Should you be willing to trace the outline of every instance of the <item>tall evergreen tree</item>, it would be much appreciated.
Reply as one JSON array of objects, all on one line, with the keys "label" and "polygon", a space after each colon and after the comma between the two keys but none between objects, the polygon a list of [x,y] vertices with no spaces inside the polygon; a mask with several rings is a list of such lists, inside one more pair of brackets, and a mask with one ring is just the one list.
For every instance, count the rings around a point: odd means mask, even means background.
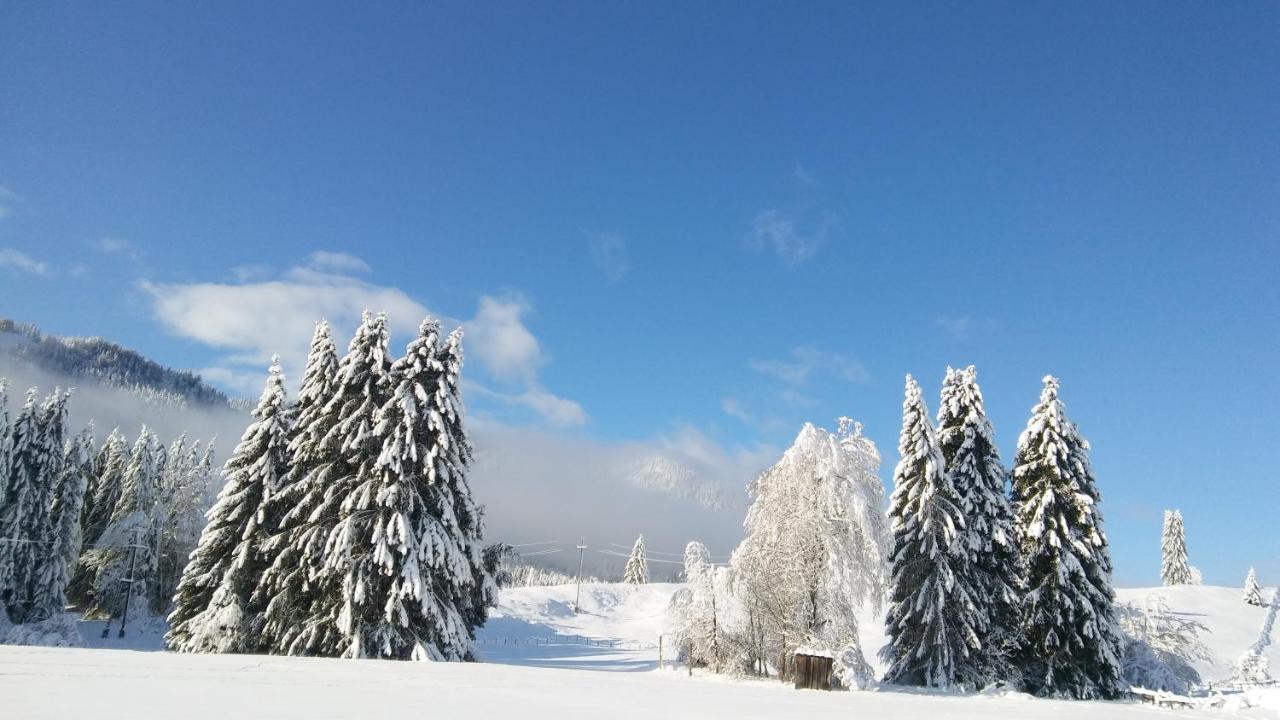
[{"label": "tall evergreen tree", "polygon": [[[73,569],[79,557],[81,545],[80,519],[83,500],[88,478],[92,473],[92,458],[94,450],[92,428],[84,430],[80,435],[65,442],[50,513],[51,526],[48,537],[46,561],[38,568],[35,580],[33,619],[43,619],[53,617],[64,610],[67,604],[67,591]],[[49,422],[58,426],[65,426],[65,394],[61,406],[53,408]],[[54,429],[54,434],[61,435],[61,431]]]},{"label": "tall evergreen tree", "polygon": [[93,470],[89,480],[81,513],[81,558],[74,568],[68,594],[70,601],[87,604],[93,596],[97,570],[97,561],[101,559],[102,554],[97,546],[108,525],[123,486],[124,471],[127,464],[129,448],[125,436],[115,427],[93,459]]},{"label": "tall evergreen tree", "polygon": [[1100,497],[1088,458],[1089,445],[1069,420],[1058,394],[1058,379],[1046,375],[1040,400],[1019,440],[1013,475],[1015,529],[1024,562],[1024,644],[1020,659],[1028,690],[1040,696],[1080,698],[1115,698],[1122,692],[1120,665],[1121,642],[1116,629],[1110,557],[1098,505]]},{"label": "tall evergreen tree", "polygon": [[301,505],[312,509],[302,535],[299,562],[313,574],[306,589],[312,594],[311,602],[287,648],[290,653],[332,656],[355,654],[353,638],[344,634],[339,625],[347,625],[348,599],[343,590],[349,564],[358,559],[343,551],[346,540],[336,529],[343,516],[343,507],[357,490],[378,476],[376,464],[382,452],[381,438],[374,430],[379,412],[391,397],[392,383],[387,347],[388,333],[385,313],[374,316],[366,312],[345,356],[339,364],[332,394],[325,407],[326,423],[331,417],[334,423],[322,440],[322,447],[334,454],[311,471]]},{"label": "tall evergreen tree", "polygon": [[1243,600],[1248,604],[1261,607],[1265,605],[1257,579],[1254,567],[1250,567],[1246,579],[1244,589]]},{"label": "tall evergreen tree", "polygon": [[46,604],[39,594],[38,577],[40,569],[50,560],[52,527],[50,513],[56,481],[60,470],[66,396],[57,389],[40,404],[36,404],[36,390],[31,388],[23,409],[14,423],[10,446],[10,470],[3,504],[0,508],[0,537],[6,541],[0,544],[0,594],[11,622],[20,623],[42,619]]},{"label": "tall evergreen tree", "polygon": [[115,615],[121,611],[127,593],[141,609],[147,601],[156,570],[155,541],[155,504],[157,487],[159,445],[153,432],[144,426],[135,442],[125,469],[120,495],[107,528],[99,540],[98,545],[90,554],[89,562],[95,570],[93,610]]},{"label": "tall evergreen tree", "polygon": [[623,582],[636,585],[649,583],[649,575],[647,567],[647,560],[643,533],[636,540],[624,569]]},{"label": "tall evergreen tree", "polygon": [[463,365],[462,328],[455,328],[437,353],[437,359],[442,368],[440,380],[430,397],[428,423],[433,439],[432,457],[435,477],[447,492],[450,499],[452,512],[457,521],[458,540],[469,565],[471,596],[461,604],[469,634],[486,622],[489,608],[497,603],[497,592],[493,563],[485,560],[483,508],[477,505],[472,495],[468,478],[469,466],[473,457],[471,444],[464,426],[464,406],[461,395],[461,373]]},{"label": "tall evergreen tree", "polygon": [[463,612],[470,598],[473,578],[447,478],[440,476],[434,463],[438,429],[432,426],[432,398],[441,382],[444,369],[437,356],[440,324],[430,317],[391,371],[396,383],[391,396],[379,412],[373,434],[381,440],[381,451],[367,475],[361,466],[357,482],[343,502],[328,554],[331,570],[341,576],[342,605],[337,624],[344,641],[343,656],[423,660],[462,660],[470,654],[472,637]]},{"label": "tall evergreen tree", "polygon": [[[8,379],[0,376],[0,500],[7,499],[7,487],[10,471],[10,437],[9,414],[7,402]],[[3,548],[0,548],[0,553],[4,552]]]},{"label": "tall evergreen tree", "polygon": [[94,474],[83,511],[82,530],[85,545],[96,544],[110,522],[123,485],[124,472],[128,462],[129,448],[126,438],[119,428],[114,428],[94,458]]},{"label": "tall evergreen tree", "polygon": [[1162,535],[1162,563],[1161,572],[1163,584],[1167,586],[1187,584],[1193,584],[1193,572],[1188,562],[1183,521],[1179,510],[1167,510],[1164,515]]},{"label": "tall evergreen tree", "polygon": [[973,365],[961,370],[947,368],[938,414],[938,440],[948,476],[957,495],[966,523],[962,541],[968,550],[973,584],[977,589],[974,599],[979,614],[987,619],[989,629],[981,644],[965,662],[975,667],[960,674],[971,677],[978,673],[992,681],[1010,676],[1009,658],[1019,639],[1020,606],[1018,553],[1013,534],[1012,511],[1006,489],[1007,473],[1002,466]]},{"label": "tall evergreen tree", "polygon": [[326,493],[319,472],[338,457],[338,449],[330,433],[337,424],[337,410],[329,406],[337,377],[338,359],[328,323],[322,321],[316,326],[296,401],[291,410],[293,422],[288,445],[289,469],[277,493],[268,500],[268,518],[278,518],[278,532],[265,542],[263,550],[268,563],[254,601],[263,607],[262,637],[265,648],[278,653],[300,652],[306,648],[292,646],[315,599],[317,588],[313,578],[320,572],[324,546],[331,526],[326,518],[316,514]]},{"label": "tall evergreen tree", "polygon": [[890,606],[886,622],[889,641],[881,655],[890,664],[885,677],[893,683],[934,687],[978,686],[985,678],[972,659],[988,623],[976,604],[975,595],[982,591],[969,575],[970,557],[962,500],[951,483],[918,383],[908,374],[903,409],[903,422],[899,443],[900,460],[894,472],[894,488],[889,512],[893,541],[890,559],[892,572]]},{"label": "tall evergreen tree", "polygon": [[260,611],[251,600],[267,565],[262,546],[270,531],[267,515],[270,498],[287,472],[289,420],[284,381],[278,358],[273,358],[266,384],[250,424],[226,466],[227,482],[208,516],[209,520],[179,582],[166,643],[170,649],[183,652],[251,652],[261,649]]}]

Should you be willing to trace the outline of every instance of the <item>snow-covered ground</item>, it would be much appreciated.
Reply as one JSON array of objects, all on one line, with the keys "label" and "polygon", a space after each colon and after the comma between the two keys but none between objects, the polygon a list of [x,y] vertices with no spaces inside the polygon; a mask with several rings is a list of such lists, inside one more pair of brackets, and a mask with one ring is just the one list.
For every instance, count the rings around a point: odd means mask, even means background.
[{"label": "snow-covered ground", "polygon": [[[574,586],[504,590],[500,605],[478,637],[485,664],[431,664],[249,656],[199,656],[137,651],[158,648],[160,627],[152,620],[138,624],[124,640],[101,639],[101,623],[81,624],[89,649],[0,647],[0,718],[216,718],[239,717],[315,718],[399,715],[490,717],[513,714],[532,720],[588,717],[631,718],[891,717],[896,718],[1054,718],[1229,717],[1280,718],[1280,711],[1259,707],[1230,711],[1174,711],[1127,703],[1074,703],[1037,700],[1015,694],[1000,696],[954,696],[891,690],[866,693],[799,692],[773,681],[737,681],[658,668],[658,639],[665,629],[665,608],[677,584],[639,586],[583,585],[580,613],[573,613]],[[1178,587],[1119,591],[1121,601],[1140,601],[1153,592],[1164,596],[1174,611],[1193,615],[1212,630],[1203,638],[1218,662],[1202,667],[1207,679],[1226,678],[1237,655],[1255,639],[1264,611],[1241,603],[1238,588]],[[883,639],[877,618],[868,617],[862,622],[865,647],[878,648]],[[1273,667],[1280,667],[1280,648],[1269,649]],[[1267,705],[1280,708],[1280,692],[1273,691]]]}]

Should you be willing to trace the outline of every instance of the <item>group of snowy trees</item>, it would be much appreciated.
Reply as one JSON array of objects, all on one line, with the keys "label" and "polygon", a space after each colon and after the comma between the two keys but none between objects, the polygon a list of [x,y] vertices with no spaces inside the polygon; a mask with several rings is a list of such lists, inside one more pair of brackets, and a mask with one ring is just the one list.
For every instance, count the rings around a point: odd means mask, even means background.
[{"label": "group of snowy trees", "polygon": [[909,375],[890,516],[893,530],[888,643],[881,654],[889,664],[888,682],[939,687],[976,687],[1004,681],[1045,697],[1114,698],[1122,691],[1121,640],[1116,624],[1109,552],[1098,507],[1100,498],[1087,455],[1089,446],[1066,416],[1055,377],[1045,377],[1040,400],[1019,440],[1012,473],[1007,474],[1000,461],[973,368],[946,371],[937,431],[930,422],[918,384]]},{"label": "group of snowy trees", "polygon": [[145,427],[130,452],[118,430],[96,449],[91,428],[71,438],[65,426],[69,393],[56,391],[38,404],[34,388],[10,427],[0,395],[0,420],[8,430],[0,441],[0,488],[4,489],[0,510],[0,569],[9,621],[20,623],[45,620],[61,612],[69,600],[103,612],[117,611],[125,596],[126,562],[132,549],[136,566],[129,589],[154,609],[163,609],[177,581],[176,569],[192,547],[211,472],[209,447],[200,455],[197,444],[189,445],[180,437],[167,452]]},{"label": "group of snowy trees", "polygon": [[461,330],[441,340],[439,322],[428,317],[399,360],[389,357],[387,317],[366,313],[344,357],[339,361],[326,322],[317,326],[296,400],[289,402],[279,365],[274,363],[250,425],[226,466],[227,479],[179,584],[167,642],[172,649],[190,652],[239,652],[423,660],[459,660],[471,657],[475,628],[482,624],[497,595],[493,575],[500,558],[483,553],[481,509],[473,502],[466,475],[472,451],[464,431],[459,383],[462,361]]},{"label": "group of snowy trees", "polygon": [[178,571],[195,542],[212,475],[211,450],[179,438],[166,450],[145,426],[131,449],[117,430],[98,448],[91,427],[73,436],[66,427],[70,392],[55,391],[38,403],[36,389],[29,390],[25,403],[11,423],[4,397],[4,382],[0,380],[0,594],[8,621],[21,625],[59,619],[69,602],[85,607],[90,613],[117,614],[129,593],[138,599],[137,610],[163,611],[177,583]]}]

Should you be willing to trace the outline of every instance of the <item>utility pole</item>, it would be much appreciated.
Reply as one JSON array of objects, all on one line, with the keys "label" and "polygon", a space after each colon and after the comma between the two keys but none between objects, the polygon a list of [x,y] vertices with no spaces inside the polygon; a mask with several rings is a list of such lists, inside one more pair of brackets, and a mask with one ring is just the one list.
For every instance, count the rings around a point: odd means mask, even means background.
[{"label": "utility pole", "polygon": [[575,598],[574,609],[575,614],[579,613],[580,603],[580,597],[582,576],[583,564],[583,555],[587,546],[585,542],[585,538],[582,538],[577,546],[579,553],[579,566],[577,576],[577,590]]},{"label": "utility pole", "polygon": [[125,638],[125,627],[127,623],[130,602],[134,580],[136,553],[140,541],[139,537],[139,533],[136,529],[133,535],[133,541],[130,546],[130,558],[128,578],[123,581],[126,588],[126,592],[121,623],[117,638]]}]

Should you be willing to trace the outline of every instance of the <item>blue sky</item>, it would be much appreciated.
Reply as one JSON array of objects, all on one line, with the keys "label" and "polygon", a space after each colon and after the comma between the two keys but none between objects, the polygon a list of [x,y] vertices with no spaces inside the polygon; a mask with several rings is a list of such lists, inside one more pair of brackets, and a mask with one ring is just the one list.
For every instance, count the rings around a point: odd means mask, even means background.
[{"label": "blue sky", "polygon": [[1271,529],[1280,498],[1273,406],[1279,394],[1280,224],[1280,5],[1273,3],[924,3],[902,8],[856,4],[670,3],[463,4],[137,3],[132,5],[0,1],[0,312],[62,334],[101,334],[235,389],[256,386],[265,354],[280,352],[295,365],[317,313],[348,329],[362,303],[388,309],[402,332],[426,309],[468,326],[471,411],[482,421],[528,426],[600,443],[682,438],[739,468],[785,447],[805,419],[831,427],[839,414],[861,419],[884,453],[886,480],[894,463],[904,373],[916,373],[933,399],[945,366],[975,364],[1007,459],[1047,372],[1060,376],[1068,410],[1092,443],[1120,583],[1156,581],[1161,510],[1182,508],[1193,558],[1211,583],[1239,584],[1252,563],[1269,583],[1280,582],[1280,541]]}]

